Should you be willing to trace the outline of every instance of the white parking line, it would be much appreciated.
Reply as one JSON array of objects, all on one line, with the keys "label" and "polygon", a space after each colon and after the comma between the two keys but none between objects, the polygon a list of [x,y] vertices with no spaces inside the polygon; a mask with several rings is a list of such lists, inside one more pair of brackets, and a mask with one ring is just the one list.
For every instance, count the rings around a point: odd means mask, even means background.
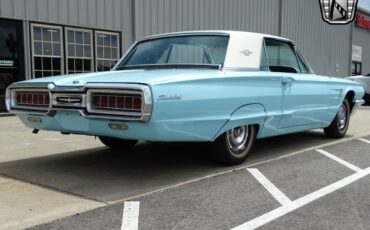
[{"label": "white parking line", "polygon": [[362,170],[362,169],[348,162],[343,160],[332,154],[331,154],[324,150],[320,149],[316,149],[316,151],[330,158],[347,167],[351,169],[356,172],[358,172]]},{"label": "white parking line", "polygon": [[[168,186],[147,192],[141,193],[128,197],[108,202],[107,203],[111,204],[115,204],[123,202],[127,200],[131,200],[161,192],[176,188],[182,186],[212,178],[219,176],[228,174],[237,171],[244,170],[250,167],[254,167],[258,165],[264,164],[277,161],[305,153],[308,151],[314,150],[318,148],[322,148],[331,146],[348,142],[360,138],[360,135],[343,139],[340,139],[326,143],[302,149],[276,157],[269,159],[261,160],[253,163],[247,164],[242,165],[238,167],[234,167],[230,169],[223,170],[203,176],[198,177],[184,181]],[[361,134],[361,138],[362,137],[370,135],[370,131],[369,133]]]},{"label": "white parking line", "polygon": [[248,168],[247,170],[253,175],[276,200],[283,206],[292,203],[292,201],[282,192],[271,182],[257,169],[255,168]]},{"label": "white parking line", "polygon": [[64,139],[59,138],[45,138],[45,140],[50,141],[60,141]]},{"label": "white parking line", "polygon": [[357,139],[366,143],[370,144],[370,141],[362,138],[359,138]]},{"label": "white parking line", "polygon": [[319,190],[305,196],[294,201],[293,200],[291,205],[285,205],[275,209],[265,214],[255,218],[247,222],[232,229],[233,230],[248,230],[255,229],[276,219],[303,206],[340,189],[366,176],[370,174],[370,167],[360,171],[347,177],[340,180]]},{"label": "white parking line", "polygon": [[136,201],[126,201],[128,202],[124,202],[124,207],[122,221],[121,230],[137,230],[138,228],[139,214],[139,210],[140,202]]}]

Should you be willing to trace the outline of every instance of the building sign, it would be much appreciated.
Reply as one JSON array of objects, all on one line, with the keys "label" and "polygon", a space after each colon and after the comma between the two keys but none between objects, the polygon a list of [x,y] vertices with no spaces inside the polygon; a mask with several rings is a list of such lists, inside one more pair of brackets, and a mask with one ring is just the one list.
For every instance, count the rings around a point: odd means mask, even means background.
[{"label": "building sign", "polygon": [[12,60],[0,60],[0,67],[13,67],[14,65],[14,61]]},{"label": "building sign", "polygon": [[352,46],[352,61],[354,61],[361,62],[362,60],[362,47],[357,46],[353,45]]},{"label": "building sign", "polygon": [[353,21],[354,20],[357,7],[358,0],[319,0],[321,9],[322,16],[323,20],[330,24],[346,24]]},{"label": "building sign", "polygon": [[370,20],[368,19],[366,19],[364,15],[360,13],[357,13],[356,16],[356,25],[359,27],[370,30]]}]

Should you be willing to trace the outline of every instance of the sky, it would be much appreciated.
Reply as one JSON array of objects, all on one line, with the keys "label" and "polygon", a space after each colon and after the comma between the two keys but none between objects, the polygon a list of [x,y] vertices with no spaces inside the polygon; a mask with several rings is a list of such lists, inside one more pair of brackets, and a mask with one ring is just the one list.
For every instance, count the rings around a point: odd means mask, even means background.
[{"label": "sky", "polygon": [[370,11],[370,0],[359,0],[358,4],[358,8],[359,7],[366,9],[368,11]]}]

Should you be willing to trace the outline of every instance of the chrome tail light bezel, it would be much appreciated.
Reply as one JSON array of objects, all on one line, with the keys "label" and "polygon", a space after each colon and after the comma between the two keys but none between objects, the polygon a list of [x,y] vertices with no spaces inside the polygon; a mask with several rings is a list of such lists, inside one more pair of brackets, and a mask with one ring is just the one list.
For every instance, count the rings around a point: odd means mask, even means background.
[{"label": "chrome tail light bezel", "polygon": [[[89,83],[84,86],[74,87],[70,87],[56,86],[52,83],[40,83],[36,84],[26,83],[15,83],[6,88],[6,107],[9,112],[16,114],[32,114],[54,116],[56,111],[75,111],[80,113],[84,117],[96,119],[104,119],[126,121],[138,121],[147,122],[150,118],[152,110],[152,97],[150,87],[147,85],[136,84],[94,83]],[[141,97],[141,108],[140,112],[127,112],[107,110],[108,111],[93,109],[92,104],[91,96],[95,92],[112,93],[140,95]],[[21,106],[16,104],[16,92],[20,91],[25,92],[48,92],[49,96],[49,106]],[[70,102],[66,103],[57,102],[57,98],[59,97],[76,98],[81,99],[81,102],[77,103]]]},{"label": "chrome tail light bezel", "polygon": [[[106,84],[108,85],[100,84],[91,84],[87,86],[86,103],[86,109],[88,113],[94,116],[100,116],[119,117],[124,117],[129,120],[133,120],[137,119],[145,122],[149,120],[152,110],[152,99],[150,89],[147,85],[129,84]],[[141,108],[140,112],[130,111],[117,111],[110,109],[95,109],[93,105],[93,97],[95,93],[100,93],[134,96],[136,95],[141,96]]]},{"label": "chrome tail light bezel", "polygon": [[[22,113],[43,114],[47,114],[51,107],[51,92],[48,90],[47,85],[36,85],[28,84],[30,85],[22,84],[14,84],[16,85],[12,85],[7,88],[5,98],[6,96],[6,107],[9,112],[17,114],[18,113]],[[16,95],[18,92],[31,93],[48,93],[48,100],[50,102],[46,105],[39,105],[35,106],[29,105],[18,105],[17,102]]]},{"label": "chrome tail light bezel", "polygon": [[11,90],[12,89],[8,88],[6,90],[5,96],[5,100],[6,108],[8,112],[11,112],[11,100],[12,102],[11,97]]}]

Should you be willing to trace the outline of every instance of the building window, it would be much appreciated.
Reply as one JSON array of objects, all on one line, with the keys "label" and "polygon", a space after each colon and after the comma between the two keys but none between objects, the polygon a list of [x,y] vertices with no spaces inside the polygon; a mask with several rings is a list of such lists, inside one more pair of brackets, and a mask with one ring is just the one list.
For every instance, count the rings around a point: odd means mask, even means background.
[{"label": "building window", "polygon": [[66,28],[65,37],[66,35],[66,44],[67,72],[68,74],[75,73],[84,73],[93,71],[93,61],[92,49],[93,45],[92,42],[92,30],[86,30],[71,28]]},{"label": "building window", "polygon": [[35,78],[60,75],[63,74],[63,64],[62,41],[62,33],[61,27],[55,26],[49,26],[33,24],[31,26],[32,45],[33,63],[33,74]]},{"label": "building window", "polygon": [[363,63],[359,62],[352,61],[351,68],[351,72],[352,76],[361,75],[362,71],[361,68],[362,70],[362,64]]},{"label": "building window", "polygon": [[104,32],[100,31],[96,31],[95,33],[96,49],[96,71],[109,71],[116,63],[119,59],[119,34],[117,33]]}]

